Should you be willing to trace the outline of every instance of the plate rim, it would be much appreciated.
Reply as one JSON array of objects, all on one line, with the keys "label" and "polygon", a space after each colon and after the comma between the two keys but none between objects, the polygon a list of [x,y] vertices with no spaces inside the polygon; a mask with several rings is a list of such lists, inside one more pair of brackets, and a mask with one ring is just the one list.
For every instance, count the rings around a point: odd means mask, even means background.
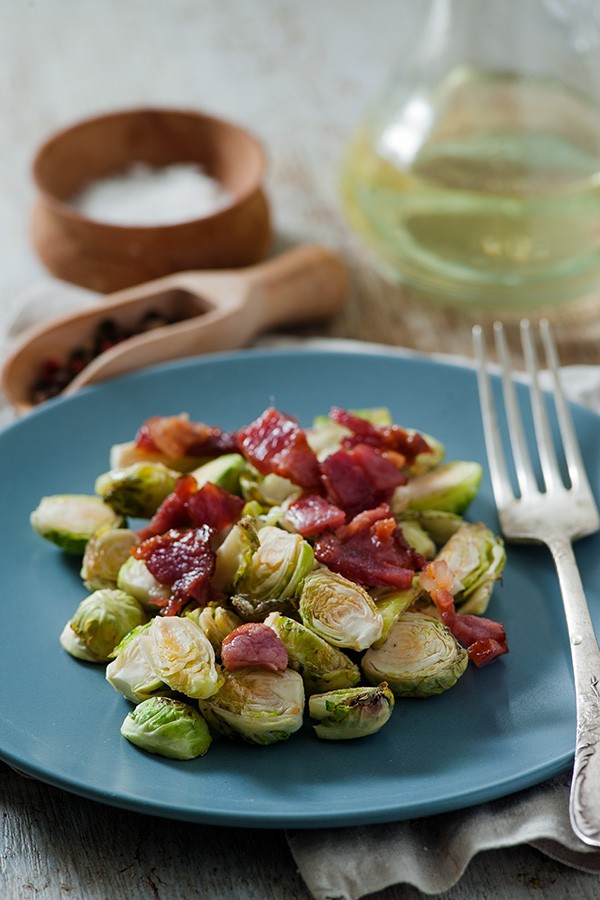
[{"label": "plate rim", "polygon": [[[573,750],[557,755],[542,767],[533,765],[515,775],[496,780],[490,779],[486,785],[445,795],[435,803],[427,802],[423,808],[415,804],[399,813],[397,805],[373,808],[362,812],[306,813],[292,816],[287,812],[277,815],[272,812],[259,812],[237,819],[230,812],[177,808],[162,802],[149,802],[126,793],[117,796],[107,788],[82,786],[81,780],[58,777],[41,766],[15,757],[0,746],[0,759],[12,768],[78,796],[135,812],[147,813],[166,818],[227,826],[264,828],[327,827],[360,823],[367,824],[405,820],[465,808],[505,796],[540,783],[568,769],[573,758],[575,739],[573,734]],[[58,409],[86,402],[98,392],[114,390],[114,386],[168,371],[176,372],[205,365],[296,356],[355,356],[390,359],[397,363],[406,363],[435,368],[449,368],[470,373],[473,379],[476,375],[475,367],[463,360],[430,356],[399,348],[365,344],[358,352],[354,346],[330,347],[292,345],[283,347],[262,347],[206,354],[151,366],[96,385],[91,385],[68,397],[59,397],[35,409],[26,416],[8,423],[0,429],[0,442],[12,429],[20,429],[30,418],[51,415]],[[580,409],[596,423],[600,424],[600,416],[585,406],[569,401],[569,405]]]}]

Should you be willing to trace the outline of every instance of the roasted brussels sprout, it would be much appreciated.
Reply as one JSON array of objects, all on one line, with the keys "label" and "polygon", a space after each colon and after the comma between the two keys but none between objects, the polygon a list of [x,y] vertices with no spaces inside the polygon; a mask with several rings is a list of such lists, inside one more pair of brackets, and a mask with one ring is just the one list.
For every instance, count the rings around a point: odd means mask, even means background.
[{"label": "roasted brussels sprout", "polygon": [[394,707],[394,695],[385,682],[373,687],[357,687],[332,691],[313,695],[309,698],[309,715],[319,723],[313,726],[318,737],[330,740],[343,740],[364,737],[380,730],[389,719]]},{"label": "roasted brussels sprout", "polygon": [[235,453],[228,453],[214,459],[195,469],[191,473],[200,487],[209,482],[218,486],[231,493],[240,494],[240,476],[248,469],[249,465],[241,454]]},{"label": "roasted brussels sprout", "polygon": [[289,667],[299,672],[302,676],[307,694],[352,687],[360,682],[360,671],[357,665],[339,649],[333,646],[301,623],[277,612],[273,612],[265,619],[265,623],[277,633],[287,650],[289,659]]},{"label": "roasted brussels sprout", "polygon": [[216,655],[219,657],[221,652],[221,645],[224,638],[242,623],[242,619],[237,616],[234,612],[219,605],[207,605],[209,606],[192,610],[185,614],[199,626],[212,645]]},{"label": "roasted brussels sprout", "polygon": [[301,676],[290,668],[281,673],[255,667],[225,673],[223,685],[217,693],[209,699],[199,701],[200,711],[214,732],[232,738],[240,738],[251,743],[267,745],[286,739],[301,727],[304,707],[304,688]]},{"label": "roasted brussels sprout", "polygon": [[70,619],[66,624],[60,636],[59,641],[62,647],[72,656],[79,659],[90,662],[99,663],[97,657],[88,650],[85,644],[75,633],[71,627]]},{"label": "roasted brussels sprout", "polygon": [[215,655],[212,645],[199,626],[188,617],[179,617],[175,616],[159,617],[154,618],[143,641],[142,650],[157,676],[173,690],[195,699],[203,699],[209,697],[218,690],[222,682],[222,674],[215,661]]},{"label": "roasted brussels sprout", "polygon": [[482,523],[464,523],[447,542],[435,558],[445,560],[454,577],[452,590],[457,608],[462,613],[483,614],[487,607],[495,582],[501,577],[506,558],[503,540],[496,536]]},{"label": "roasted brussels sprout", "polygon": [[437,466],[424,474],[411,478],[407,483],[396,488],[392,502],[392,507],[395,514],[400,516],[405,509],[423,510],[428,509],[443,510],[462,515],[466,510],[478,491],[482,475],[482,468],[478,463],[465,461],[452,461]]},{"label": "roasted brussels sprout", "polygon": [[113,651],[110,655],[111,659],[106,669],[106,679],[116,690],[129,700],[138,704],[152,696],[164,696],[172,694],[171,689],[159,678],[144,649],[144,645],[149,639],[148,631],[152,623],[148,623],[135,629],[127,635]]},{"label": "roasted brussels sprout", "polygon": [[187,456],[171,457],[158,451],[147,450],[139,446],[134,440],[113,445],[110,450],[109,463],[110,469],[124,468],[136,463],[160,463],[179,473],[190,473],[208,461],[207,456]]},{"label": "roasted brussels sprout", "polygon": [[215,569],[211,584],[217,589],[228,593],[232,591],[239,580],[244,577],[252,564],[253,555],[260,545],[257,528],[254,519],[245,515],[240,521],[233,526],[216,552]]},{"label": "roasted brussels sprout", "polygon": [[388,588],[381,588],[373,589],[371,594],[382,618],[383,624],[382,632],[379,638],[370,645],[377,648],[385,642],[390,630],[400,615],[411,607],[423,591],[415,578],[412,586],[404,590],[399,590]]},{"label": "roasted brussels sprout", "polygon": [[80,574],[85,586],[91,591],[100,589],[117,587],[118,575],[122,565],[130,558],[132,549],[138,542],[135,532],[128,529],[120,528],[105,531],[91,537],[86,546],[82,562]]},{"label": "roasted brussels sprout", "polygon": [[136,462],[126,467],[113,469],[97,478],[95,484],[95,492],[117,512],[124,516],[147,518],[152,517],[160,505],[173,490],[180,474],[159,462]]},{"label": "roasted brussels sprout", "polygon": [[452,687],[465,670],[468,663],[467,651],[459,644],[446,626],[434,618],[415,612],[405,612],[398,619],[390,631],[387,639],[381,647],[367,650],[361,661],[362,669],[370,684],[379,684],[385,680],[395,696],[412,697],[425,697],[440,693]]},{"label": "roasted brussels sprout", "polygon": [[273,473],[263,476],[250,466],[241,477],[240,484],[242,495],[246,500],[257,502],[266,507],[280,506],[285,501],[298,497],[301,493],[300,488],[288,479]]},{"label": "roasted brussels sprout", "polygon": [[38,506],[31,514],[30,521],[34,530],[43,537],[54,543],[67,552],[78,555],[82,555],[90,538],[97,533],[122,526],[124,519],[99,497],[79,494],[63,494],[43,497]]},{"label": "roasted brussels sprout", "polygon": [[407,543],[412,547],[427,560],[433,559],[437,551],[436,544],[422,525],[416,519],[406,519],[400,518],[398,522],[399,527]]},{"label": "roasted brussels sprout", "polygon": [[169,587],[159,582],[149,570],[144,560],[130,556],[120,568],[117,578],[117,584],[118,588],[125,591],[135,598],[150,612],[154,612],[165,604],[170,597],[171,591]]},{"label": "roasted brussels sprout", "polygon": [[275,611],[287,613],[291,613],[295,610],[294,601],[290,598],[282,598],[274,597],[263,600],[256,598],[249,594],[234,594],[230,597],[229,602],[235,611],[244,622],[263,622],[268,615]]},{"label": "roasted brussels sprout", "polygon": [[146,751],[166,757],[181,760],[191,759],[206,754],[212,741],[207,724],[199,712],[188,704],[176,699],[165,697],[152,697],[142,702],[127,715],[121,727],[121,734],[132,743]]},{"label": "roasted brussels sprout", "polygon": [[305,578],[299,601],[299,613],[304,625],[315,632],[332,645],[359,651],[365,649],[381,637],[383,626],[382,617],[370,595],[359,585],[340,575],[322,567],[308,574]]},{"label": "roasted brussels sprout", "polygon": [[70,627],[91,654],[99,661],[106,661],[119,642],[134,628],[146,622],[147,617],[140,603],[133,597],[121,590],[115,589],[102,589],[94,592],[82,601],[70,622]]},{"label": "roasted brussels sprout", "polygon": [[250,565],[243,571],[238,573],[234,581],[237,592],[250,595],[255,601],[263,601],[273,599],[284,601],[296,595],[306,575],[313,568],[314,556],[312,546],[298,534],[287,532],[275,526],[265,526],[258,531],[259,546],[252,555]]},{"label": "roasted brussels sprout", "polygon": [[446,510],[428,509],[419,510],[413,509],[405,509],[398,515],[398,523],[402,529],[405,522],[416,522],[429,536],[438,549],[445,544],[464,522],[462,516]]}]

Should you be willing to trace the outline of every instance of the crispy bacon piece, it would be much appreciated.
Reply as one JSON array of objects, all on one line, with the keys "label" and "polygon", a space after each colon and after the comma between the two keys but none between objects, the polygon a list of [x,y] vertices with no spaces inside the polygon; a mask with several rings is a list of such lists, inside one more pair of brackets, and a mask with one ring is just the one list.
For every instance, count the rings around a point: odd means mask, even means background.
[{"label": "crispy bacon piece", "polygon": [[357,516],[347,525],[334,532],[327,532],[317,538],[314,545],[315,557],[334,571],[354,581],[368,586],[387,585],[403,590],[411,585],[414,571],[425,564],[424,558],[409,546],[391,514],[388,506],[384,504],[376,509],[366,511]]},{"label": "crispy bacon piece", "polygon": [[171,459],[188,456],[193,457],[214,457],[237,450],[237,440],[235,434],[229,434],[216,427],[209,426],[203,423],[192,422],[187,414],[166,417],[156,416],[149,419],[138,430],[135,440],[136,446],[143,449],[161,453]]},{"label": "crispy bacon piece", "polygon": [[224,666],[228,671],[232,671],[249,666],[258,666],[277,672],[284,672],[288,665],[288,653],[282,641],[273,629],[263,623],[253,622],[248,622],[237,627],[223,639],[221,650],[221,659]]},{"label": "crispy bacon piece", "polygon": [[345,524],[346,516],[344,511],[320,495],[312,494],[300,498],[289,506],[285,514],[285,519],[294,529],[298,533],[305,537],[311,537],[327,529],[335,529]]},{"label": "crispy bacon piece", "polygon": [[216,533],[237,521],[244,505],[243,499],[211,483],[206,484],[198,488],[196,480],[191,474],[179,478],[176,483],[175,491],[166,498],[148,524],[137,532],[142,541],[171,529],[207,525]]},{"label": "crispy bacon piece", "polygon": [[215,555],[210,546],[212,531],[207,525],[184,531],[177,529],[149,538],[133,549],[133,554],[136,558],[144,560],[149,570],[160,583],[171,587],[171,597],[161,611],[162,615],[177,615],[183,606],[192,601],[202,606],[208,601],[208,585],[215,568]]},{"label": "crispy bacon piece", "polygon": [[431,596],[440,614],[440,618],[460,643],[467,647],[469,658],[479,667],[488,663],[498,656],[509,652],[506,633],[502,624],[483,617],[467,614],[456,613],[451,587],[454,579],[450,569],[445,561],[438,560],[427,564],[420,576],[420,584]]},{"label": "crispy bacon piece", "polygon": [[239,450],[255,467],[263,475],[274,473],[289,479],[301,487],[311,490],[318,490],[320,486],[319,463],[307,440],[305,433],[296,421],[271,407],[266,410],[259,418],[238,432],[237,437]]},{"label": "crispy bacon piece", "polygon": [[383,502],[387,502],[397,486],[406,483],[406,476],[394,463],[366,444],[359,444],[349,450],[340,450],[332,454],[321,463],[321,474],[327,497],[331,502],[345,510],[350,517],[364,510],[376,507]]},{"label": "crispy bacon piece", "polygon": [[381,451],[391,451],[401,454],[407,464],[412,463],[418,454],[431,452],[431,448],[424,438],[418,433],[410,433],[397,425],[378,426],[361,417],[352,414],[338,407],[332,407],[328,416],[334,421],[348,428],[353,434],[342,438],[342,446],[349,449],[359,444],[366,444]]}]

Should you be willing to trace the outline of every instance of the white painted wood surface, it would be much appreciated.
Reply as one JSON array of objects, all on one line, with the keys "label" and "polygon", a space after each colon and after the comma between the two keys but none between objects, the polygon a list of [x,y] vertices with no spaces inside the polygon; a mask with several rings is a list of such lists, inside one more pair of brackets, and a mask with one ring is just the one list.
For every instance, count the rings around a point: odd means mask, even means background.
[{"label": "white painted wood surface", "polygon": [[[36,146],[53,130],[88,115],[131,105],[160,104],[199,108],[247,125],[265,141],[270,160],[267,188],[273,207],[278,248],[302,241],[320,242],[340,252],[351,268],[354,289],[346,310],[335,321],[312,332],[402,344],[430,351],[469,351],[468,315],[424,306],[399,288],[383,284],[344,222],[336,193],[337,170],[344,143],[358,116],[401,55],[404,42],[416,39],[418,0],[141,0],[0,0],[0,323],[10,317],[21,291],[45,275],[29,244],[28,221],[34,192],[28,169]],[[310,897],[295,869],[282,833],[205,827],[160,820],[99,805],[15,774],[7,766],[0,766],[1,847],[0,852],[0,898],[159,898],[163,900],[198,897],[250,900]],[[481,854],[456,887],[443,896],[449,900],[543,898],[591,898],[600,896],[600,879],[559,866],[528,847]],[[557,323],[564,361],[598,362],[598,327],[593,322],[585,334],[568,316]],[[379,900],[411,900],[422,894],[402,885],[379,894]]]}]

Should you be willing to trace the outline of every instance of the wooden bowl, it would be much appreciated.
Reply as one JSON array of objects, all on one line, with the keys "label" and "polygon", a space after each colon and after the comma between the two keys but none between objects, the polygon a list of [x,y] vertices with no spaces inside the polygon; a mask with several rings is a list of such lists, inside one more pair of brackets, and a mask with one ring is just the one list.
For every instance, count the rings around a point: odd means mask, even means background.
[{"label": "wooden bowl", "polygon": [[[57,277],[99,292],[111,292],[175,272],[191,269],[233,268],[253,264],[267,254],[272,236],[268,203],[261,186],[265,168],[265,156],[262,146],[252,135],[235,125],[195,111],[154,108],[138,108],[90,118],[51,136],[36,153],[32,171],[39,194],[31,222],[33,246],[45,266]],[[85,217],[71,203],[76,194],[93,181],[121,173],[137,162],[158,168],[177,163],[197,163],[205,174],[219,181],[233,196],[231,203],[217,212],[176,224],[122,226]]]}]

